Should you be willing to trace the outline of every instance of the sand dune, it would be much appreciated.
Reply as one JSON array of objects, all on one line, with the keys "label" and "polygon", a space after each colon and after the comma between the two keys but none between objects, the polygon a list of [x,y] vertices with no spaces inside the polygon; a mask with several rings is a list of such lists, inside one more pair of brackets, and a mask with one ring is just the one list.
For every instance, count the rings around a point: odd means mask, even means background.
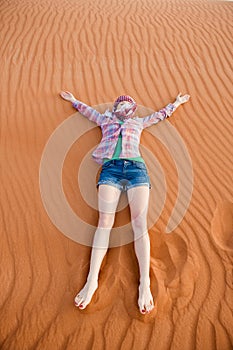
[{"label": "sand dune", "polygon": [[[174,349],[225,350],[232,349],[233,339],[232,255],[233,251],[232,128],[232,2],[213,1],[149,0],[128,1],[106,0],[41,0],[1,0],[0,5],[0,51],[1,175],[0,348],[5,350],[48,349]],[[132,242],[109,250],[102,265],[98,288],[89,306],[83,312],[74,307],[73,298],[85,282],[89,266],[90,247],[69,238],[52,222],[43,203],[39,180],[41,158],[48,140],[54,131],[67,121],[73,120],[78,129],[84,127],[83,117],[57,95],[63,89],[71,90],[76,97],[90,105],[103,109],[119,95],[127,93],[135,98],[140,106],[156,110],[173,101],[180,91],[191,95],[190,102],[179,108],[169,120],[152,127],[157,138],[148,131],[144,132],[141,141],[153,185],[153,199],[150,204],[149,220],[153,223],[149,231],[151,242],[151,287],[156,306],[151,314],[144,316],[139,313],[137,305],[138,266]],[[90,151],[100,140],[100,131],[93,127],[73,143],[66,155],[62,172],[62,183],[65,197],[74,214],[86,223],[95,227],[98,217],[98,211],[83,198],[77,179],[84,158],[90,159]],[[177,200],[179,177],[182,172],[186,175],[182,184],[184,191],[176,213],[181,220],[171,233],[167,234],[166,229]],[[130,223],[128,205],[123,197],[114,228]],[[181,150],[186,150],[191,159],[192,173],[188,172],[185,164],[178,169],[173,155],[184,155]],[[83,184],[88,188],[92,173],[100,171],[98,165],[93,163]],[[168,149],[162,139],[169,142],[171,135],[178,135],[172,149]],[[63,142],[76,133],[65,134],[57,154],[62,150]],[[65,224],[66,218],[62,212],[57,214]],[[190,203],[187,190],[193,185]]]}]

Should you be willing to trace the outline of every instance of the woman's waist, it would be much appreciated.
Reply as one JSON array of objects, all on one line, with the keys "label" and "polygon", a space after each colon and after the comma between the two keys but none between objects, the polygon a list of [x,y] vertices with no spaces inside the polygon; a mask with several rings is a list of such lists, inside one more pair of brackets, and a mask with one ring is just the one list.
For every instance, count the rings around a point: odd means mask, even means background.
[{"label": "woman's waist", "polygon": [[114,159],[106,159],[105,157],[104,162],[104,164],[108,163],[108,164],[112,163],[110,164],[118,165],[133,164],[144,163],[145,165],[145,162],[142,157],[138,158],[140,157],[133,159],[124,158]]}]

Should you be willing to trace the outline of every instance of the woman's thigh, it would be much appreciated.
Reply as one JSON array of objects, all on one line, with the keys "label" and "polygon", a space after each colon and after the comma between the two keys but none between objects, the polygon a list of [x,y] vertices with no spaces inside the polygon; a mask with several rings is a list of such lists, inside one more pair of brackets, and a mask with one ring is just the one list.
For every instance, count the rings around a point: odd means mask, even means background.
[{"label": "woman's thigh", "polygon": [[110,185],[108,185],[103,184],[99,186],[98,191],[98,206],[99,212],[108,213],[115,213],[119,200],[121,192],[118,188]]},{"label": "woman's thigh", "polygon": [[128,200],[130,209],[132,225],[134,232],[138,229],[142,232],[147,230],[147,216],[150,190],[148,186],[139,186],[131,188],[127,192]]},{"label": "woman's thigh", "polygon": [[99,217],[99,221],[98,226],[108,228],[112,227],[112,226],[114,222],[115,214],[119,200],[121,192],[119,189],[113,186],[103,184],[99,186],[98,191],[98,201]]}]

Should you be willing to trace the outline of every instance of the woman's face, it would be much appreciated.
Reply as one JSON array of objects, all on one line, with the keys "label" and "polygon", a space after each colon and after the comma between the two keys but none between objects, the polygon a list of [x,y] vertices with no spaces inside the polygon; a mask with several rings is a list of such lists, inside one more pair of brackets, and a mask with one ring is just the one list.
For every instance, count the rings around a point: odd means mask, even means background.
[{"label": "woman's face", "polygon": [[130,109],[131,105],[131,103],[127,101],[121,101],[123,102],[119,102],[117,106],[115,111],[117,112],[119,111],[123,111],[127,109]]},{"label": "woman's face", "polygon": [[114,111],[115,115],[120,119],[123,119],[129,116],[131,117],[133,113],[132,112],[132,104],[130,102],[126,101],[123,101],[118,103],[115,110]]}]

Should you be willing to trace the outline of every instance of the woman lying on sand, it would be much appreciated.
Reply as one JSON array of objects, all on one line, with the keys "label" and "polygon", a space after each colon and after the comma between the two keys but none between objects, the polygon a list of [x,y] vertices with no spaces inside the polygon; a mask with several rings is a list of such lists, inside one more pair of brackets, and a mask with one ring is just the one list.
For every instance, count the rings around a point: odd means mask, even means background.
[{"label": "woman lying on sand", "polygon": [[154,303],[150,288],[150,279],[149,275],[150,263],[150,243],[147,228],[147,214],[149,198],[149,192],[151,187],[150,181],[145,163],[139,152],[140,137],[142,130],[167,118],[175,111],[178,106],[188,101],[191,96],[178,94],[174,103],[171,103],[161,110],[143,118],[140,118],[135,115],[137,105],[132,97],[125,95],[118,97],[114,103],[112,112],[106,112],[102,114],[78,100],[68,91],[60,94],[65,100],[72,102],[73,106],[83,115],[101,127],[103,136],[99,145],[95,150],[92,155],[96,162],[102,165],[102,168],[97,185],[98,191],[98,201],[99,215],[98,226],[94,236],[91,255],[90,268],[86,283],[82,289],[75,298],[75,305],[83,310],[90,302],[94,293],[98,286],[98,277],[101,264],[108,248],[110,232],[114,222],[115,214],[120,196],[121,191],[126,191],[129,203],[134,239],[135,252],[139,263],[140,278],[138,303],[141,314],[149,313],[154,307]]}]

